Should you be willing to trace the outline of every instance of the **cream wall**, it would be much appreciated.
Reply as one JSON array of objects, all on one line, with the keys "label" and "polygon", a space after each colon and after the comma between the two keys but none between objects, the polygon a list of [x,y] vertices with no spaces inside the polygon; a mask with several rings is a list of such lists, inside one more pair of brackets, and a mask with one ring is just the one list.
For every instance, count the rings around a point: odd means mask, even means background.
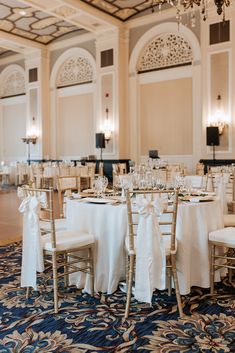
[{"label": "cream wall", "polygon": [[[68,46],[64,45],[63,47],[56,50],[52,50],[50,53],[50,69],[51,71],[56,61],[64,52],[70,48],[82,48],[86,50],[94,57],[95,57],[95,42],[94,40],[92,41],[84,42],[74,45],[75,44],[66,45]],[[64,44],[66,44],[65,42]]]},{"label": "cream wall", "polygon": [[59,98],[57,129],[57,158],[76,158],[86,156],[94,153],[94,144],[95,136],[94,132],[93,105],[93,94],[82,94],[80,95],[76,95]]},{"label": "cream wall", "polygon": [[21,138],[26,136],[26,105],[22,103],[23,104],[5,105],[4,104],[2,113],[3,113],[2,123],[3,149],[3,157],[5,161],[20,160],[26,156],[26,145],[23,143]]},{"label": "cream wall", "polygon": [[192,154],[193,148],[192,138],[193,140],[192,128],[193,124],[192,111],[192,78],[186,78],[180,79],[156,83],[145,84],[140,86],[140,135],[141,147],[140,149],[141,155],[146,155],[150,149],[158,149],[160,155],[187,155]]}]

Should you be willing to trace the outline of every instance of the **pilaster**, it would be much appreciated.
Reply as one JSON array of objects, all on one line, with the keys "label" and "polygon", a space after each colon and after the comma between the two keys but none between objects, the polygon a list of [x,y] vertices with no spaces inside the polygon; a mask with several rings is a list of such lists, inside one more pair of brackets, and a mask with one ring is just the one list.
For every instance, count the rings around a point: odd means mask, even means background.
[{"label": "pilaster", "polygon": [[26,83],[27,116],[26,127],[26,133],[28,136],[33,135],[37,135],[37,143],[31,147],[31,159],[41,159],[50,154],[49,146],[50,130],[49,107],[50,103],[49,96],[49,58],[47,50],[34,51],[29,55],[25,59]]},{"label": "pilaster", "polygon": [[109,141],[106,141],[106,147],[103,152],[103,156],[107,159],[120,158],[125,158],[129,157],[128,129],[127,108],[128,110],[127,87],[128,81],[127,77],[128,67],[128,57],[129,33],[126,29],[122,31],[117,29],[104,34],[98,35],[96,39],[97,89],[96,132],[104,132],[107,128],[111,130],[111,136]]}]

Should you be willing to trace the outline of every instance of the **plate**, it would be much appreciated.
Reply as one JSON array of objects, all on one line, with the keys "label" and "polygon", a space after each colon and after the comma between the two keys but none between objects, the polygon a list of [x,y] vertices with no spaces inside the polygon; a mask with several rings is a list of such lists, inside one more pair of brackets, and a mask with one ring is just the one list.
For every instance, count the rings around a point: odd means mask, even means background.
[{"label": "plate", "polygon": [[88,197],[81,200],[84,202],[96,204],[112,204],[117,202],[117,200],[105,198],[96,198]]},{"label": "plate", "polygon": [[214,201],[214,198],[211,196],[197,196],[199,197],[195,196],[193,197],[191,196],[187,196],[180,198],[182,201],[192,202],[191,203],[205,202]]},{"label": "plate", "polygon": [[91,189],[86,189],[82,190],[82,193],[94,193],[95,192],[94,189],[93,189],[89,188]]},{"label": "plate", "polygon": [[81,197],[81,195],[77,193],[72,193],[71,198],[72,199],[80,199]]}]

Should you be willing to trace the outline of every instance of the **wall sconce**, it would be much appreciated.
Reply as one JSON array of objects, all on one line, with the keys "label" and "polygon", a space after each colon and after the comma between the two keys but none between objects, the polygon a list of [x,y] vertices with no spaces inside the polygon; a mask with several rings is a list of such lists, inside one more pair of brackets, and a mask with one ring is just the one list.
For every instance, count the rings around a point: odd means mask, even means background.
[{"label": "wall sconce", "polygon": [[226,120],[225,120],[223,112],[221,108],[221,96],[222,95],[218,94],[217,99],[217,106],[216,111],[213,118],[212,119],[210,123],[210,126],[213,126],[218,127],[219,131],[219,135],[222,135],[225,127],[227,124]]},{"label": "wall sconce", "polygon": [[33,135],[31,136],[30,136],[22,138],[22,141],[27,144],[33,143],[31,144],[36,144],[37,138],[37,136]]},{"label": "wall sconce", "polygon": [[29,136],[22,138],[22,141],[27,144],[28,148],[28,163],[30,166],[30,143],[35,144],[36,144],[37,138],[37,136],[36,135],[33,135]]},{"label": "wall sconce", "polygon": [[108,114],[109,114],[109,110],[110,109],[106,108],[106,118],[103,126],[103,130],[105,138],[106,143],[107,141],[108,143],[111,138],[111,135],[112,133],[110,124]]},{"label": "wall sconce", "polygon": [[102,129],[103,132],[105,137],[105,141],[108,143],[111,138],[112,134],[112,128],[111,123],[109,119],[109,108],[111,103],[109,98],[109,93],[105,93],[105,97],[107,101],[106,100],[105,107],[106,105],[105,112],[105,120]]}]

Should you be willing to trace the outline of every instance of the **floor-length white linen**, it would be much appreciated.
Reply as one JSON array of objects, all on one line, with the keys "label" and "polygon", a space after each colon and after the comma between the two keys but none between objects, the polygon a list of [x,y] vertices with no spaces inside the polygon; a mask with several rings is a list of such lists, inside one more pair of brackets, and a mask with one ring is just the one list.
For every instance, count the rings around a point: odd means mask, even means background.
[{"label": "floor-length white linen", "polygon": [[19,210],[23,215],[23,235],[22,256],[21,279],[21,287],[33,287],[36,291],[37,287],[36,279],[37,281],[37,271],[40,272],[44,271],[43,254],[43,250],[41,241],[41,237],[39,225],[39,217],[40,199],[36,196],[27,196],[21,203]]},{"label": "floor-length white linen", "polygon": [[153,201],[143,197],[141,198],[137,198],[136,205],[139,215],[139,219],[137,231],[136,248],[136,265],[135,288],[135,298],[140,301],[152,304],[152,295],[155,288],[163,289],[165,288],[166,266],[166,261],[165,248],[158,220],[163,210],[160,198],[156,199]]},{"label": "floor-length white linen", "polygon": [[180,291],[181,294],[188,294],[192,285],[206,288],[210,288],[209,259],[208,236],[211,231],[223,228],[223,217],[220,200],[218,199],[211,202],[191,203],[183,203],[179,205],[177,221],[176,236],[178,245],[177,258],[177,268]]},{"label": "floor-length white linen", "polygon": [[[67,205],[67,224],[69,230],[87,231],[94,234],[96,240],[95,253],[95,290],[98,291],[112,293],[117,289],[118,283],[123,277],[124,271],[124,243],[128,228],[127,226],[126,205],[120,205],[116,206],[91,204],[76,200],[68,200]],[[208,233],[217,229],[223,228],[223,217],[220,200],[217,199],[211,202],[185,203],[179,203],[176,236],[178,245],[177,256],[177,266],[179,285],[181,294],[186,294],[190,293],[191,287],[195,285],[201,287],[209,288],[210,284],[208,245]],[[73,283],[82,289],[85,285],[85,279],[75,273]]]},{"label": "floor-length white linen", "polygon": [[[127,224],[126,205],[120,205],[116,206],[112,205],[95,204],[87,203],[81,201],[67,199],[67,224],[69,230],[78,231],[85,231],[95,235],[94,258],[95,278],[94,285],[95,291],[106,292],[109,294],[113,293],[117,289],[120,279],[125,275],[125,264],[124,247],[125,237],[127,230]],[[70,284],[74,284],[81,288],[85,286],[84,290],[89,292],[88,282],[85,283],[85,278],[79,274],[70,275]]]}]

